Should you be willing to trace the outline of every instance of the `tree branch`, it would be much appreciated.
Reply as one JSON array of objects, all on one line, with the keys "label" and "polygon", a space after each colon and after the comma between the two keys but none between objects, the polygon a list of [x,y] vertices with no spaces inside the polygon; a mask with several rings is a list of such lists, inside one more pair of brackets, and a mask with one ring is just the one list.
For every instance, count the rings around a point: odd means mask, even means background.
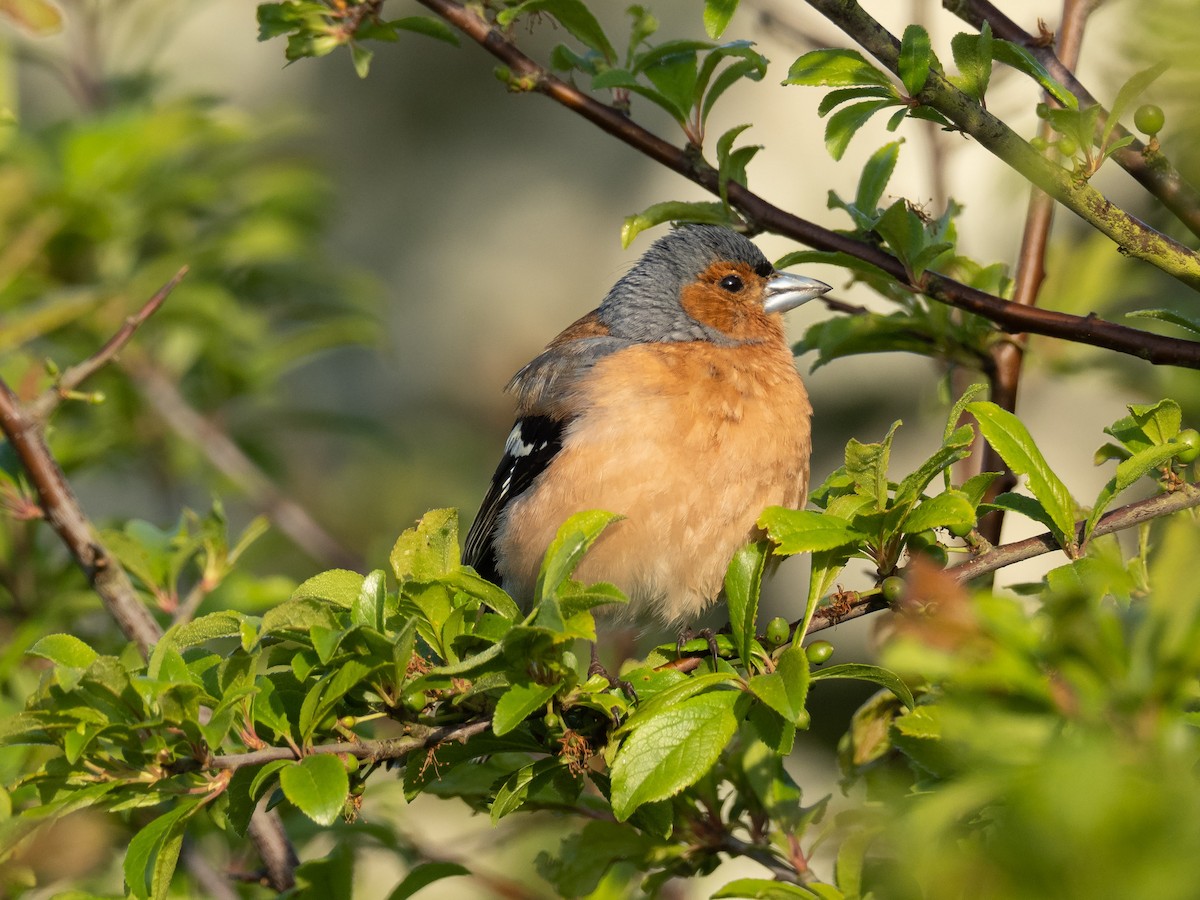
[{"label": "tree branch", "polygon": [[[921,285],[911,284],[901,262],[883,250],[817,225],[776,207],[738,183],[727,184],[729,203],[755,226],[790,238],[817,249],[843,252],[872,264],[900,282],[942,303],[972,312],[994,322],[1006,331],[1039,334],[1125,353],[1158,364],[1200,368],[1200,343],[1166,337],[1104,321],[1094,316],[1081,317],[1034,307],[1023,307],[939,275],[926,272]],[[423,4],[508,66],[518,81],[527,81],[534,90],[554,100],[668,169],[719,196],[718,171],[633,122],[620,111],[597,101],[543,69],[490,23],[455,0],[419,0]]]},{"label": "tree branch", "polygon": [[[23,408],[7,383],[0,378],[0,426],[37,493],[44,516],[83,571],[89,583],[126,638],[136,644],[144,659],[164,632],[139,597],[126,571],[99,539],[46,442],[43,419],[29,409]],[[272,887],[281,892],[294,884],[293,873],[298,861],[277,814],[256,812],[250,822],[250,835],[267,870]],[[74,378],[77,385],[111,359],[127,343],[139,325],[160,306],[186,270],[182,271],[142,307],[96,354],[63,374],[63,381]],[[47,415],[62,398],[54,391],[54,397],[44,394],[33,404]]]},{"label": "tree branch", "polygon": [[94,373],[112,361],[133,336],[136,331],[163,303],[188,272],[188,267],[184,266],[149,299],[138,312],[127,318],[121,328],[92,356],[62,372],[53,385],[27,407],[28,414],[36,421],[44,424],[57,406]]},{"label": "tree branch", "polygon": [[[986,149],[1112,240],[1127,254],[1146,261],[1195,289],[1200,289],[1200,254],[1148,226],[1106,199],[1100,192],[1068,170],[1044,158],[1006,124],[953,85],[940,72],[931,71],[925,85],[916,97],[919,102],[938,111]],[[854,0],[808,0],[809,4],[846,32],[853,40],[895,74],[899,71],[900,42]]]},{"label": "tree branch", "polygon": [[[1155,154],[1153,166],[1148,161],[1145,144],[1135,137],[1133,142],[1115,152],[1112,158],[1170,211],[1195,235],[1200,236],[1200,194],[1160,152]],[[995,35],[1025,48],[1046,68],[1050,75],[1066,87],[1079,100],[1081,108],[1098,105],[1095,98],[1073,73],[1073,65],[1064,63],[1051,48],[1021,28],[987,0],[943,0],[944,7],[978,29],[986,20]],[[1131,134],[1118,123],[1110,136],[1114,141]],[[1108,115],[1107,110],[1102,113],[1098,125],[1103,128]]]},{"label": "tree branch", "polygon": [[[413,752],[431,749],[441,744],[453,741],[463,742],[491,727],[491,717],[462,724],[416,730],[415,733],[396,738],[317,745],[308,749],[305,753],[347,755],[370,762],[379,762],[387,760],[402,761]],[[212,756],[198,767],[209,769],[236,769],[247,766],[259,765],[276,760],[295,760],[302,757],[291,746],[274,746],[244,753]]]},{"label": "tree branch", "polygon": [[[1093,532],[1093,538],[1134,527],[1150,520],[1200,506],[1200,482],[1185,484],[1177,490],[1123,506],[1102,516]],[[1062,549],[1050,531],[1040,535],[994,548],[969,561],[947,570],[959,583],[963,584],[1007,566]],[[811,634],[889,607],[878,593],[856,599],[845,606],[826,606],[816,610],[807,633]],[[1076,540],[1082,543],[1086,521],[1080,520],[1075,527]]]}]

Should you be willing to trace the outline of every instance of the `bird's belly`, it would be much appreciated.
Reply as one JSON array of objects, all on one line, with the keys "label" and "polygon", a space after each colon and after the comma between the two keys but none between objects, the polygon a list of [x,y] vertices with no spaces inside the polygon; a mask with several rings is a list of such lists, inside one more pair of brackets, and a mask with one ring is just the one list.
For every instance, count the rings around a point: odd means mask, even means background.
[{"label": "bird's belly", "polygon": [[[682,395],[642,392],[632,380],[624,397],[611,390],[567,429],[562,449],[539,481],[511,504],[497,535],[498,561],[507,588],[523,601],[531,596],[544,551],[567,516],[583,510],[603,509],[625,517],[609,527],[587,554],[574,577],[585,582],[606,581],[616,584],[631,598],[630,612],[673,622],[691,620],[719,595],[726,566],[737,548],[755,536],[757,518],[766,505],[801,506],[807,489],[810,406],[789,358],[777,382],[742,384],[729,371],[716,378],[706,371],[674,382],[683,385]],[[649,383],[663,384],[656,374]]]}]

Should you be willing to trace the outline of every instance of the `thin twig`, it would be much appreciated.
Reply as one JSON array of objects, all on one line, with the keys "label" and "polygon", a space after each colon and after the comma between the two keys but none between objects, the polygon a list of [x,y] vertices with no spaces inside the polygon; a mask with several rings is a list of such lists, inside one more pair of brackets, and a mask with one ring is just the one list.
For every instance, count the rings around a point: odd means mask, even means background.
[{"label": "thin twig", "polygon": [[[938,301],[990,319],[1006,331],[1039,334],[1104,348],[1161,364],[1200,368],[1200,343],[1143,332],[1091,316],[1081,317],[1035,307],[1022,307],[940,275],[926,273],[920,285],[912,285],[900,261],[879,248],[819,226],[775,206],[741,185],[730,181],[727,187],[729,201],[753,226],[792,238],[816,249],[843,252],[874,265],[892,277]],[[704,163],[637,124],[619,110],[602,103],[551,74],[525,54],[502,33],[474,11],[452,0],[419,0],[426,6],[507,65],[516,79],[530,82],[533,90],[554,100],[658,163],[719,196],[718,172]]]},{"label": "thin twig", "polygon": [[93,374],[113,360],[142,324],[155,313],[188,272],[188,267],[184,266],[166,283],[133,315],[128,317],[118,331],[93,355],[62,372],[54,385],[26,407],[28,414],[37,421],[44,423],[56,407]]},{"label": "thin twig", "polygon": [[[1092,538],[1128,529],[1149,521],[1191,508],[1200,507],[1200,482],[1185,484],[1177,490],[1123,506],[1104,515],[1093,530]],[[1013,564],[1062,549],[1052,533],[1047,532],[1033,537],[994,548],[969,561],[947,570],[959,583],[963,584]],[[846,606],[835,609],[824,607],[817,609],[807,633],[813,633],[862,616],[890,608],[880,595],[874,594],[854,600]],[[1082,544],[1086,521],[1080,520],[1075,527],[1076,540]]]},{"label": "thin twig", "polygon": [[[145,659],[162,634],[162,630],[138,595],[126,571],[98,537],[45,440],[44,421],[22,407],[9,385],[0,378],[0,426],[37,493],[44,516],[83,571],[89,583],[126,638],[135,643]],[[277,814],[257,812],[251,819],[249,833],[269,874],[271,885],[280,892],[294,885],[293,873],[298,862]],[[105,346],[114,348],[107,358],[111,359],[128,337],[118,342],[115,336]],[[126,323],[118,335],[128,330],[130,337],[136,328]],[[83,378],[95,370],[84,362]],[[146,315],[158,308],[160,301]]]},{"label": "thin twig", "polygon": [[[317,745],[307,749],[304,753],[315,755],[324,754],[346,755],[371,762],[378,762],[386,760],[402,761],[411,753],[432,748],[451,741],[463,741],[490,728],[492,719],[487,718],[456,725],[450,725],[396,738],[347,742]],[[301,758],[294,747],[287,746],[274,746],[244,753],[213,756],[200,766],[207,769],[235,769],[280,760],[293,760]]]},{"label": "thin twig", "polygon": [[[1200,236],[1200,191],[1186,181],[1180,173],[1160,151],[1153,155],[1153,165],[1149,160],[1145,144],[1135,137],[1133,142],[1115,152],[1112,158],[1149,192],[1159,200],[1195,235]],[[1035,56],[1055,79],[1064,85],[1079,101],[1081,109],[1098,104],[1096,99],[1076,77],[1071,66],[1066,65],[1053,51],[1036,37],[1022,29],[991,3],[984,0],[943,0],[944,7],[978,29],[986,20],[996,36],[1022,46]],[[1131,135],[1119,122],[1109,137],[1114,141]],[[1102,111],[1098,125],[1100,129],[1106,127],[1107,111]]]},{"label": "thin twig", "polygon": [[163,632],[139,597],[125,570],[99,539],[68,484],[65,476],[46,443],[40,421],[22,408],[16,396],[6,382],[0,379],[0,426],[21,463],[38,497],[44,516],[83,571],[90,585],[125,636],[136,644],[145,658]]}]

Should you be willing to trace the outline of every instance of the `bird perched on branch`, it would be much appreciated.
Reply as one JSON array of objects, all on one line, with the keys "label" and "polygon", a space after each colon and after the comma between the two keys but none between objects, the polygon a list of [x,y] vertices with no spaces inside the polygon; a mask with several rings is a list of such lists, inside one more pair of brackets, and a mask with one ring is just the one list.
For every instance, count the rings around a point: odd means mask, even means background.
[{"label": "bird perched on branch", "polygon": [[727,228],[685,225],[658,239],[597,307],[564,330],[508,383],[517,400],[517,420],[507,439],[503,457],[466,540],[465,562],[523,602],[531,600],[542,559],[561,524],[575,512],[598,508],[624,516],[600,535],[576,571],[577,580],[613,582],[629,596],[631,612],[681,624],[698,616],[720,593],[726,568],[737,549],[757,536],[756,521],[766,506],[802,507],[808,488],[811,406],[784,335],[782,313],[831,289],[813,279],[778,272],[751,241]]}]

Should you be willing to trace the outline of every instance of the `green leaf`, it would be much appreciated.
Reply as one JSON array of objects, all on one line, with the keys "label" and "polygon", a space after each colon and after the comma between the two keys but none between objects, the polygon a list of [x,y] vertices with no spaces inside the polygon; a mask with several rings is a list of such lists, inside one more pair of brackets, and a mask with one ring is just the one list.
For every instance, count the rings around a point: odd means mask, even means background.
[{"label": "green leaf", "polygon": [[855,483],[855,492],[871,499],[876,510],[884,510],[887,505],[889,486],[888,473],[891,445],[896,431],[903,422],[896,420],[881,442],[865,444],[853,438],[847,443],[845,450],[845,470]]},{"label": "green leaf", "polygon": [[86,669],[97,659],[99,654],[80,639],[70,634],[61,633],[48,635],[40,639],[27,651],[28,655],[41,657],[51,661],[58,666],[73,669]]},{"label": "green leaf", "polygon": [[769,550],[767,542],[759,541],[748,544],[737,551],[728,566],[724,583],[730,619],[731,638],[744,667],[749,669],[752,656],[752,648],[755,642],[758,605],[764,569]]},{"label": "green leaf", "polygon": [[909,24],[903,33],[898,63],[899,74],[909,96],[914,96],[920,92],[927,81],[933,59],[929,34],[921,25]]},{"label": "green leaf", "polygon": [[905,519],[901,527],[902,532],[911,534],[935,528],[954,527],[972,527],[976,524],[975,507],[964,493],[951,489],[921,502]]},{"label": "green leaf", "polygon": [[1151,405],[1140,405],[1134,404],[1127,407],[1134,422],[1149,441],[1154,444],[1165,444],[1178,436],[1182,423],[1182,413],[1180,405],[1175,401],[1168,398]]},{"label": "green leaf", "polygon": [[1082,540],[1085,544],[1091,537],[1095,527],[1114,498],[1145,476],[1157,471],[1174,457],[1179,448],[1171,444],[1162,444],[1140,450],[1118,464],[1115,474],[1102,488],[1086,521]]},{"label": "green leaf", "polygon": [[644,804],[668,798],[696,782],[708,772],[737,730],[739,720],[733,708],[741,695],[738,691],[717,690],[692,697],[649,718],[626,739],[612,767],[612,808],[617,821],[624,821]]},{"label": "green leaf", "polygon": [[1100,143],[1101,147],[1108,147],[1110,136],[1127,108],[1156,80],[1166,71],[1170,64],[1166,61],[1160,61],[1130,77],[1121,87],[1112,105],[1105,123]]},{"label": "green leaf", "polygon": [[738,0],[705,0],[703,18],[706,32],[710,38],[715,40],[719,38],[727,26],[738,5]]},{"label": "green leaf", "polygon": [[1020,71],[1034,79],[1042,88],[1066,108],[1073,110],[1078,110],[1078,100],[1068,89],[1050,75],[1048,71],[1026,48],[1005,40],[995,39],[992,43],[992,55],[993,59]]},{"label": "green leaf", "polygon": [[894,100],[870,100],[851,104],[842,108],[830,116],[827,122],[825,132],[825,143],[827,150],[834,160],[841,160],[850,141],[860,128],[877,112],[894,104]]},{"label": "green leaf", "polygon": [[875,151],[863,168],[858,185],[854,204],[857,209],[868,216],[873,216],[896,166],[901,142],[895,141],[887,144]]},{"label": "green leaf", "polygon": [[134,835],[129,844],[123,864],[125,883],[131,895],[138,900],[159,900],[166,897],[179,855],[187,819],[199,808],[203,798],[195,797],[181,800],[172,809],[153,820]]},{"label": "green leaf", "polygon": [[163,639],[168,641],[177,649],[181,650],[200,645],[210,640],[240,636],[243,625],[247,624],[244,614],[233,611],[224,610],[199,617],[191,621],[170,628]]},{"label": "green leaf", "polygon": [[784,556],[849,546],[865,539],[865,535],[855,529],[848,520],[827,513],[808,510],[794,510],[783,507],[773,506],[764,510],[757,524],[766,531],[776,544],[775,553]]},{"label": "green leaf", "polygon": [[625,218],[621,231],[621,239],[622,247],[627,248],[640,232],[666,222],[682,222],[721,225],[729,227],[736,227],[742,224],[734,212],[723,203],[711,202],[694,202],[668,201],[650,206],[641,212]]},{"label": "green leaf", "polygon": [[528,683],[514,683],[502,696],[497,703],[493,717],[492,731],[498,736],[506,734],[516,728],[532,713],[546,704],[562,686],[558,683],[544,684]]},{"label": "green leaf", "polygon": [[582,0],[527,0],[519,5],[501,10],[496,17],[497,24],[506,28],[519,16],[537,12],[544,12],[552,16],[576,39],[602,56],[611,64],[615,64],[617,59],[616,52],[593,13]]},{"label": "green leaf", "polygon": [[968,425],[963,425],[946,436],[942,446],[914,472],[904,478],[897,488],[895,494],[895,505],[903,506],[915,503],[932,480],[941,472],[947,472],[954,463],[970,455],[970,449],[974,439],[974,430]]},{"label": "green leaf", "polygon": [[952,80],[969,96],[978,102],[983,102],[990,79],[992,64],[993,40],[990,26],[985,20],[979,34],[958,33],[951,40],[952,53],[961,76]]},{"label": "green leaf", "polygon": [[350,48],[352,63],[356,73],[360,79],[365,79],[369,73],[370,64],[374,55],[373,51],[364,47],[357,43],[351,43]]},{"label": "green leaf", "polygon": [[1137,310],[1124,314],[1130,318],[1147,318],[1161,320],[1180,327],[1194,334],[1200,334],[1200,316],[1178,310],[1162,309],[1148,309],[1144,310]]},{"label": "green leaf", "polygon": [[[727,884],[711,895],[712,898],[751,898],[751,900],[813,900],[822,896],[804,887],[770,879],[754,878],[747,877],[737,879]],[[840,892],[830,896],[841,897]],[[832,887],[827,885],[819,885],[823,887]]]},{"label": "green leaf", "polygon": [[279,776],[280,786],[286,798],[299,810],[319,825],[328,826],[334,823],[341,815],[349,790],[349,780],[343,764],[335,755],[324,753],[307,756],[303,759],[282,769]]},{"label": "green leaf", "polygon": [[952,247],[947,243],[933,240],[922,217],[903,198],[890,205],[875,223],[874,230],[886,241],[889,248],[904,266],[911,280],[916,282],[928,266],[942,253]]},{"label": "green leaf", "polygon": [[847,49],[827,48],[808,52],[797,59],[790,68],[784,84],[839,87],[861,85],[877,85],[891,87],[892,83],[886,74],[871,64],[857,51]]},{"label": "green leaf", "polygon": [[441,861],[424,863],[412,868],[401,882],[388,896],[387,900],[406,900],[422,889],[435,882],[451,877],[472,875],[470,870],[458,863]]},{"label": "green leaf", "polygon": [[817,670],[811,674],[811,682],[833,679],[848,679],[865,681],[877,684],[893,692],[911,711],[915,706],[913,695],[906,683],[892,671],[878,666],[855,663],[848,663]]},{"label": "green leaf", "polygon": [[291,600],[319,599],[349,609],[353,606],[361,591],[364,578],[360,573],[342,569],[336,569],[323,572],[304,581],[293,591]]},{"label": "green leaf", "polygon": [[568,518],[559,528],[545,555],[540,570],[535,591],[535,601],[555,596],[561,586],[573,573],[587,551],[608,526],[623,517],[616,514],[600,510],[589,510],[577,513]]},{"label": "green leaf", "polygon": [[1011,492],[1007,492],[997,496],[990,504],[984,504],[977,507],[981,513],[992,509],[1001,509],[1016,513],[1044,525],[1051,533],[1057,532],[1057,527],[1053,519],[1046,510],[1042,503],[1035,498]]},{"label": "green leaf", "polygon": [[379,631],[384,631],[386,591],[385,576],[383,570],[374,570],[362,579],[360,591],[353,602],[351,610],[351,623]]},{"label": "green leaf", "polygon": [[1016,475],[1027,475],[1029,488],[1050,517],[1060,544],[1070,552],[1075,548],[1074,512],[1075,504],[1066,486],[1051,469],[1025,427],[1015,415],[988,401],[977,401],[968,405],[967,409],[976,419],[984,437]]},{"label": "green leaf", "polygon": [[460,565],[460,554],[458,538],[458,514],[456,509],[437,509],[425,513],[415,528],[407,530],[397,540],[389,556],[389,560],[395,576],[402,585],[408,582],[428,583],[453,572]]},{"label": "green leaf", "polygon": [[385,668],[387,664],[374,660],[346,659],[333,671],[328,673],[309,689],[302,704],[297,724],[303,741],[308,742],[322,723],[332,712],[345,695],[375,673]]},{"label": "green leaf", "polygon": [[667,102],[667,108],[681,125],[688,120],[695,98],[697,83],[697,58],[695,50],[686,50],[678,53],[658,57],[654,62],[644,68],[643,73]]}]

